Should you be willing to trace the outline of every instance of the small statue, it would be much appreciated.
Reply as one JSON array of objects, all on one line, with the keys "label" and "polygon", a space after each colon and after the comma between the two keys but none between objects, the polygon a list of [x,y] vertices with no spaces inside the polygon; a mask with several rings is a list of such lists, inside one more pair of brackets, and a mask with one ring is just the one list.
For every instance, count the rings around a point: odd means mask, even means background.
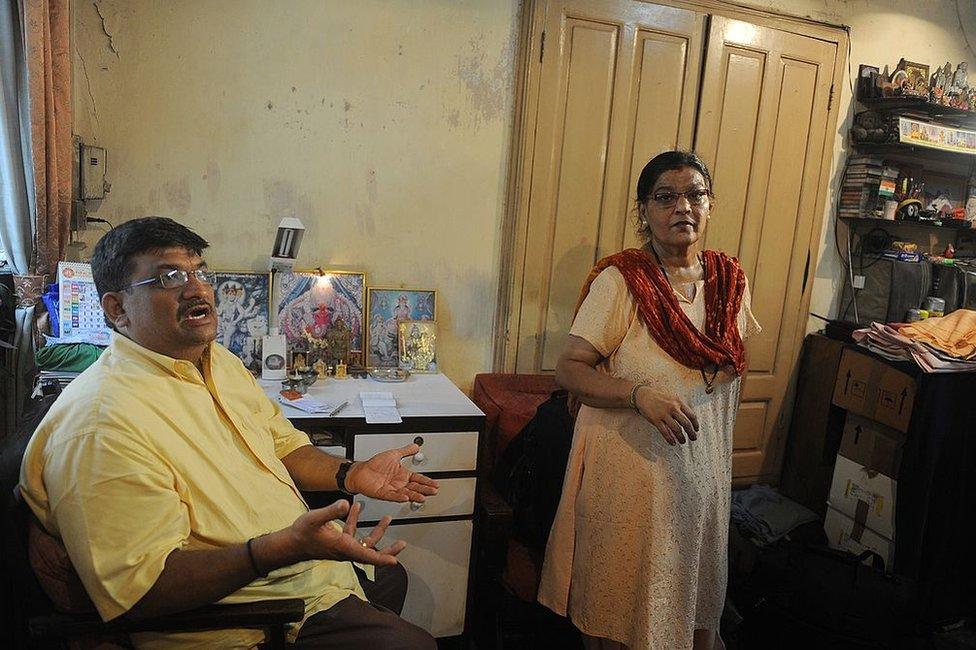
[{"label": "small statue", "polygon": [[320,357],[312,366],[317,375],[320,379],[324,379],[327,374],[327,366],[323,360]]},{"label": "small statue", "polygon": [[953,86],[960,90],[969,88],[968,79],[968,63],[964,61],[959,63],[953,77]]},{"label": "small statue", "polygon": [[948,98],[947,94],[952,80],[951,64],[947,61],[944,66],[936,68],[931,78],[930,102],[941,105],[948,105]]}]

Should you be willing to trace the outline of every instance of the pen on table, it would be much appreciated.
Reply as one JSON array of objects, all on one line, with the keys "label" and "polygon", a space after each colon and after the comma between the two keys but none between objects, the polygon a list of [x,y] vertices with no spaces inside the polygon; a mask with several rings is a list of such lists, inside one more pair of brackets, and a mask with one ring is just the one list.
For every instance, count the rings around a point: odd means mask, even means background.
[{"label": "pen on table", "polygon": [[348,401],[344,401],[339,404],[328,413],[328,416],[333,416],[339,413],[342,409],[348,405]]}]

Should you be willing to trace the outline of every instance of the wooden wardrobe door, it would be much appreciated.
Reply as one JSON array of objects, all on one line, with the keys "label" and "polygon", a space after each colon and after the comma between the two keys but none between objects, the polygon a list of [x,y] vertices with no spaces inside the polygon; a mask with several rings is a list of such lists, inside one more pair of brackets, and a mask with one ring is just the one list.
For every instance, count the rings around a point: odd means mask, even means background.
[{"label": "wooden wardrobe door", "polygon": [[520,373],[551,372],[565,343],[581,285],[593,264],[601,257],[635,244],[632,188],[643,165],[656,153],[677,147],[689,149],[692,141],[703,44],[704,20],[703,14],[631,0],[554,0],[537,6],[535,34],[541,25],[543,49],[537,87],[528,89],[527,105],[535,108],[535,123],[526,130],[533,139],[529,161],[520,179],[529,196],[519,209],[508,330],[507,367]]},{"label": "wooden wardrobe door", "polygon": [[716,199],[706,236],[706,246],[738,256],[746,271],[752,291],[752,310],[764,330],[747,342],[750,368],[735,431],[733,473],[738,482],[777,480],[791,405],[784,400],[798,355],[804,292],[811,272],[810,247],[819,187],[828,180],[821,177],[836,48],[834,43],[714,15],[711,19],[695,145],[713,172]]}]

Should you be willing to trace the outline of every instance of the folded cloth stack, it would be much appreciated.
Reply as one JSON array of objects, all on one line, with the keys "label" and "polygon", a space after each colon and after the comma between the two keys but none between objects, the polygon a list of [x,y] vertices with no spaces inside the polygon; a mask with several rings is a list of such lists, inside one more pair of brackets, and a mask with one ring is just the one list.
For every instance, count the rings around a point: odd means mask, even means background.
[{"label": "folded cloth stack", "polygon": [[965,309],[959,309],[943,317],[931,318],[913,323],[901,328],[900,333],[909,338],[929,345],[959,359],[968,360],[976,359],[976,311]]},{"label": "folded cloth stack", "polygon": [[962,372],[976,371],[976,312],[969,310],[958,310],[945,317],[927,319],[918,323],[885,325],[876,322],[865,328],[856,331],[851,335],[858,344],[885,358],[893,360],[914,360],[923,371],[929,373]]}]

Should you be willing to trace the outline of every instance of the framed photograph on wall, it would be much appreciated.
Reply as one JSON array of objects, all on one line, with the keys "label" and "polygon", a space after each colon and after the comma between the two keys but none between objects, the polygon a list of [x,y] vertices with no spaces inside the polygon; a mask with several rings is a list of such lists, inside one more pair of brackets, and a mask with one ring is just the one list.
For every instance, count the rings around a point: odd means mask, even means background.
[{"label": "framed photograph on wall", "polygon": [[430,321],[436,320],[436,290],[428,290],[379,287],[367,287],[367,366],[372,367],[397,367],[399,363],[398,323],[405,320]]},{"label": "framed photograph on wall", "polygon": [[[365,346],[365,273],[355,272],[315,270],[276,274],[273,289],[274,299],[273,304],[280,333],[285,335],[290,353],[297,350],[306,351],[310,358],[323,354],[329,357],[343,356],[346,362],[356,366],[362,363]],[[340,355],[338,349],[339,344],[348,346],[347,353]]]},{"label": "framed photograph on wall", "polygon": [[245,271],[216,271],[216,278],[214,289],[217,324],[217,341],[240,358],[248,369],[255,373],[260,372],[262,337],[268,333],[270,309],[270,274]]},{"label": "framed photograph on wall", "polygon": [[399,364],[401,368],[417,373],[434,373],[438,371],[436,352],[436,321],[403,320],[398,323],[399,341]]}]

